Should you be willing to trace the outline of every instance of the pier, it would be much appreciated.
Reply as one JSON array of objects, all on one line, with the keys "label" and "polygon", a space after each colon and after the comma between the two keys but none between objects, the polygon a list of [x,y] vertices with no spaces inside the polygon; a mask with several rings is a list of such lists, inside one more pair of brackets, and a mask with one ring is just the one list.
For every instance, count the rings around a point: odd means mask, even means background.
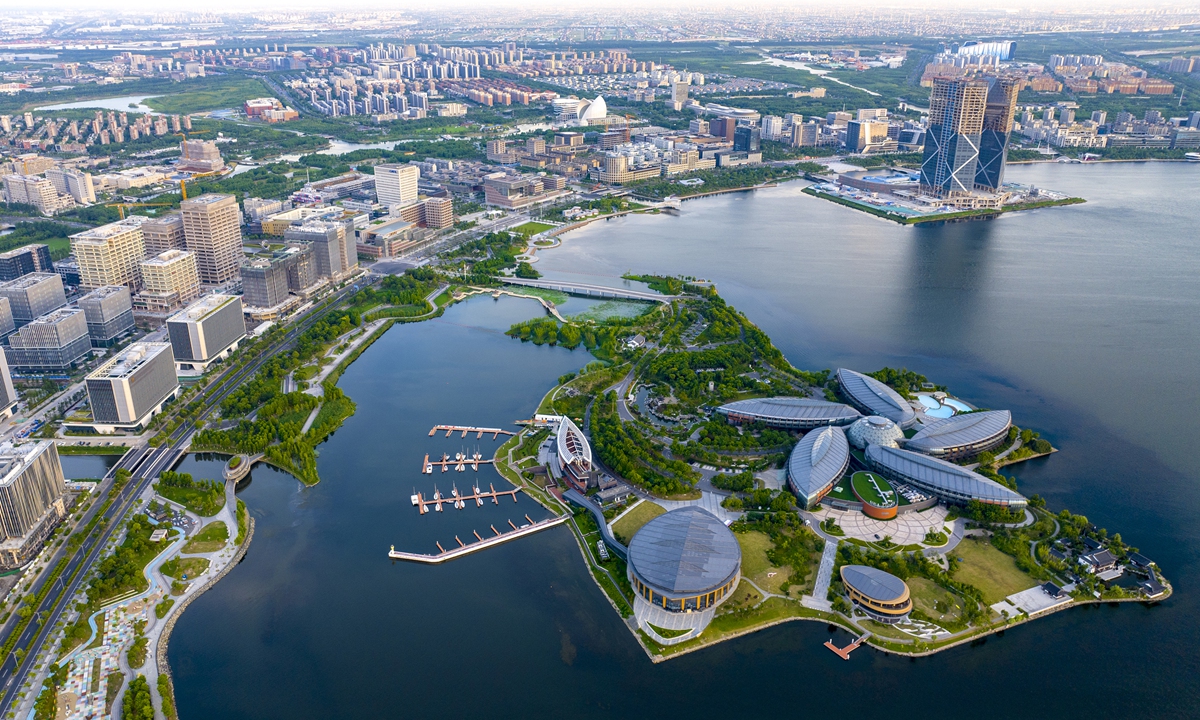
[{"label": "pier", "polygon": [[437,432],[445,430],[446,434],[445,437],[449,437],[455,432],[461,432],[461,437],[465,438],[468,433],[476,433],[476,439],[482,438],[484,434],[492,434],[493,439],[497,439],[499,435],[514,435],[517,433],[496,428],[486,428],[465,426],[445,425],[435,425],[428,435],[431,437],[435,436]]},{"label": "pier", "polygon": [[430,505],[434,506],[435,512],[443,512],[442,504],[449,504],[458,509],[463,509],[467,502],[474,501],[479,508],[483,505],[484,500],[489,499],[498,505],[500,497],[511,496],[514,503],[517,502],[517,494],[521,491],[520,487],[505,491],[496,491],[493,484],[489,484],[490,491],[483,491],[476,487],[472,488],[472,494],[466,495],[460,493],[455,486],[449,496],[443,495],[435,488],[433,497],[428,499],[424,497],[422,493],[414,493],[411,497],[412,504],[417,507],[421,515],[430,512]]},{"label": "pier", "polygon": [[431,461],[426,453],[422,466],[422,474],[433,474],[434,466],[440,466],[443,473],[448,471],[452,466],[457,472],[464,472],[468,466],[477,471],[480,464],[494,464],[494,459],[484,459],[477,451],[474,455],[468,456],[464,453],[456,453],[454,459],[444,453],[441,460]]},{"label": "pier", "polygon": [[844,648],[839,648],[833,644],[832,639],[824,643],[825,646],[844,660],[850,660],[849,654],[866,640],[871,635],[867,633],[856,639]]},{"label": "pier", "polygon": [[432,564],[438,564],[496,545],[564,523],[571,516],[563,515],[536,522],[530,522],[519,527],[509,521],[515,530],[501,533],[494,526],[490,527],[496,535],[483,538],[476,532],[472,531],[478,540],[471,543],[464,543],[455,536],[459,546],[447,551],[436,541],[439,553],[434,555],[396,551],[393,545],[388,554],[390,559]]}]

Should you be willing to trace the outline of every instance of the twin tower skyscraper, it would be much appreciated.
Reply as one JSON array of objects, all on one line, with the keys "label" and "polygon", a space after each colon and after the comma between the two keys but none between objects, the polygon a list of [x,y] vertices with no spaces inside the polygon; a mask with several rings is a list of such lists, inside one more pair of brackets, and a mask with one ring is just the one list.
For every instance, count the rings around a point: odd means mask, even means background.
[{"label": "twin tower skyscraper", "polygon": [[977,79],[955,78],[935,79],[931,94],[929,126],[926,133],[920,180],[921,192],[943,199],[968,198],[978,193],[997,193],[1002,186],[1009,139],[1012,131],[1020,80],[1007,78],[990,77]]}]

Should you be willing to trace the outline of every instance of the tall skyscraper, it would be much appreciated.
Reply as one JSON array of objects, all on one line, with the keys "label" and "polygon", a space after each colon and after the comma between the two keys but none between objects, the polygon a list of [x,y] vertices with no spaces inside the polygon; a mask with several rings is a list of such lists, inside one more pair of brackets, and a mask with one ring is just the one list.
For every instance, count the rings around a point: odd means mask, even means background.
[{"label": "tall skyscraper", "polygon": [[13,383],[11,374],[4,351],[0,348],[0,418],[6,418],[12,416],[14,410],[19,398]]},{"label": "tall skyscraper", "polygon": [[759,152],[761,143],[761,136],[759,128],[746,125],[738,127],[735,130],[733,150],[737,151],[748,152]]},{"label": "tall skyscraper", "polygon": [[87,289],[116,285],[125,285],[133,291],[140,289],[141,282],[139,264],[144,255],[144,242],[141,227],[144,217],[133,216],[124,220],[96,227],[70,236],[72,249],[80,270],[80,287]]},{"label": "tall skyscraper", "polygon": [[312,254],[311,266],[314,278],[339,278],[358,265],[357,252],[353,230],[342,223],[314,220],[297,227],[289,227],[284,234],[284,240],[289,243],[302,244],[311,244]]},{"label": "tall skyscraper", "polygon": [[207,194],[181,202],[181,211],[186,248],[196,254],[198,274],[202,284],[217,285],[224,283],[237,276],[243,256],[239,208],[234,196],[221,194]]},{"label": "tall skyscraper", "polygon": [[417,200],[418,196],[418,182],[420,174],[419,168],[414,165],[391,163],[376,165],[374,169],[376,193],[380,203],[386,205],[400,204]]},{"label": "tall skyscraper", "polygon": [[978,163],[975,178],[975,189],[991,192],[997,191],[1002,185],[1009,141],[1013,126],[1017,98],[1020,87],[1019,81],[1009,78],[988,78],[989,85],[983,119]]},{"label": "tall skyscraper", "polygon": [[8,444],[0,446],[0,539],[0,569],[9,570],[27,563],[37,554],[45,540],[66,514],[64,496],[66,491],[65,480],[56,446],[52,441],[45,440],[16,446]]},{"label": "tall skyscraper", "polygon": [[974,190],[976,173],[979,163],[979,151],[989,87],[988,81],[940,78],[935,80],[931,93],[929,122],[920,174],[921,191],[940,197],[970,194]]},{"label": "tall skyscraper", "polygon": [[172,249],[186,250],[186,245],[181,214],[177,212],[172,212],[153,218],[146,218],[141,225],[146,255],[153,256]]}]

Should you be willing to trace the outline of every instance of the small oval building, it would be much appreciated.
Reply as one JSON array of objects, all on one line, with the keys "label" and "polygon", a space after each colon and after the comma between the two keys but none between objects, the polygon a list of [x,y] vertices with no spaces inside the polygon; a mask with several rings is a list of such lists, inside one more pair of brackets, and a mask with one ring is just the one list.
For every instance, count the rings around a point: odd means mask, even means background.
[{"label": "small oval building", "polygon": [[848,428],[848,438],[855,447],[863,449],[872,444],[898,448],[898,442],[904,438],[904,432],[892,421],[882,416],[874,415],[858,420]]},{"label": "small oval building", "polygon": [[840,574],[843,583],[852,602],[877,621],[890,624],[898,623],[908,619],[913,606],[908,586],[902,579],[877,568],[859,565],[846,565],[841,567]]},{"label": "small oval building", "polygon": [[[726,599],[736,586],[740,576],[741,548],[734,534],[714,515],[697,506],[685,506],[654,518],[636,532],[628,548],[628,577],[636,594],[634,611],[639,627],[661,644],[681,642],[700,634],[711,620],[715,608]],[[670,638],[660,634],[655,628],[672,631]]]},{"label": "small oval building", "polygon": [[862,417],[858,411],[844,404],[809,398],[783,396],[778,397],[740,400],[717,407],[716,412],[735,424],[761,422],[772,428],[795,430],[804,430],[832,425],[847,425]]},{"label": "small oval building", "polygon": [[849,445],[844,430],[836,427],[827,427],[807,433],[794,447],[787,464],[787,482],[803,507],[813,507],[830,491],[838,479],[842,477],[849,465],[850,459]]},{"label": "small oval building", "polygon": [[903,430],[912,426],[918,420],[914,409],[900,394],[884,383],[866,375],[841,367],[835,374],[843,392],[853,405],[866,415],[879,415],[893,421]]},{"label": "small oval building", "polygon": [[963,459],[997,447],[1005,441],[1012,423],[1010,411],[998,410],[960,414],[929,424],[907,441],[905,448],[949,460]]}]

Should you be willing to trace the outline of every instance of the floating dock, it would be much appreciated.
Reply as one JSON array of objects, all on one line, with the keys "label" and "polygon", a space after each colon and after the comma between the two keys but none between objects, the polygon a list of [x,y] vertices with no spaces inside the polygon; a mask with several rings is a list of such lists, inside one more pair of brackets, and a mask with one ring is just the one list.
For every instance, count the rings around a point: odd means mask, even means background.
[{"label": "floating dock", "polygon": [[494,535],[484,538],[477,532],[473,531],[477,541],[470,543],[464,543],[456,536],[459,547],[447,551],[436,541],[439,553],[434,555],[396,551],[393,545],[388,554],[390,559],[432,564],[438,564],[496,545],[564,523],[570,516],[564,515],[536,522],[531,521],[526,514],[528,523],[518,527],[509,519],[509,524],[515,529],[502,533],[491,526]]},{"label": "floating dock", "polygon": [[447,454],[443,454],[442,459],[431,461],[426,453],[422,466],[422,474],[433,474],[435,466],[440,466],[443,473],[448,471],[451,467],[458,472],[464,472],[468,467],[477,472],[480,465],[493,464],[495,459],[484,459],[481,454],[477,452],[470,456],[460,452],[452,458]]},{"label": "floating dock", "polygon": [[455,486],[449,496],[442,495],[435,486],[433,498],[425,498],[422,493],[414,493],[411,497],[412,504],[418,508],[420,514],[425,514],[430,511],[430,505],[434,506],[435,512],[443,512],[442,504],[449,504],[458,509],[463,509],[468,501],[474,501],[477,506],[482,506],[485,499],[490,499],[495,504],[499,504],[499,498],[505,496],[511,496],[514,502],[517,502],[517,493],[521,491],[520,487],[505,491],[496,491],[493,484],[489,484],[490,491],[482,491],[477,487],[472,488],[472,494],[468,495],[461,494]]},{"label": "floating dock", "polygon": [[435,425],[428,435],[431,437],[435,436],[437,432],[445,430],[446,434],[445,437],[449,437],[455,432],[461,432],[461,437],[465,438],[468,433],[475,433],[477,439],[482,438],[484,434],[491,434],[495,440],[500,435],[514,435],[517,433],[496,428],[486,428],[466,426],[444,425]]},{"label": "floating dock", "polygon": [[865,641],[871,635],[868,633],[861,636],[844,648],[839,648],[833,644],[832,639],[823,644],[844,660],[849,660],[850,653]]}]

